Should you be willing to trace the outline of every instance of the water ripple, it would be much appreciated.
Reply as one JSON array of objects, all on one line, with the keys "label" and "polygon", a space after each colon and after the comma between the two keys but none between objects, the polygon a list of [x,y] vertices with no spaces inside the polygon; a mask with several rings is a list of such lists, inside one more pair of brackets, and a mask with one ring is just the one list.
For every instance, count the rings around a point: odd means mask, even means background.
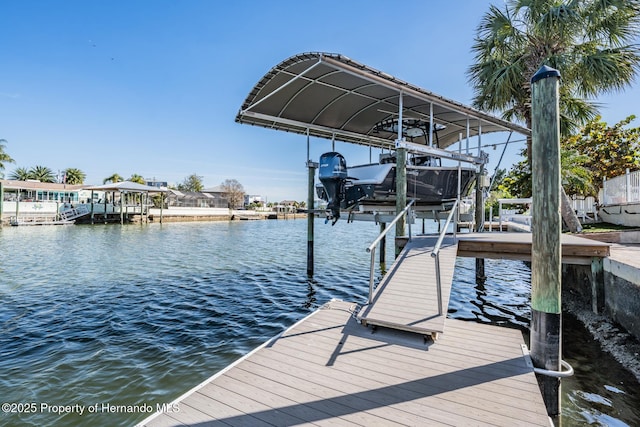
[{"label": "water ripple", "polygon": [[[133,226],[15,227],[0,229],[1,278],[0,283],[0,395],[4,401],[91,405],[95,404],[130,405],[167,403],[287,327],[333,297],[362,303],[367,299],[369,255],[364,251],[379,230],[370,224],[339,222],[334,228],[318,222],[316,229],[315,272],[313,280],[306,276],[306,221],[252,221],[231,223],[194,223]],[[450,317],[527,329],[529,319],[530,272],[525,263],[487,260],[488,279],[476,284],[473,260],[461,259],[457,261]],[[97,426],[130,425],[148,414],[99,414],[79,415],[44,414],[28,415],[0,414],[0,425],[91,425]],[[388,239],[387,266],[391,265],[393,254],[392,239]],[[625,392],[608,394],[637,398],[620,384],[615,385]],[[587,395],[573,395],[582,402]]]}]

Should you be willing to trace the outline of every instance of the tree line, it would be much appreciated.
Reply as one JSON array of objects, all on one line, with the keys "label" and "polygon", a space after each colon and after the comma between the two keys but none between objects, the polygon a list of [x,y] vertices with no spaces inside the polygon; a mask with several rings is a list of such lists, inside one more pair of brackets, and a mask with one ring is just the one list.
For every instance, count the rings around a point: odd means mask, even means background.
[{"label": "tree line", "polygon": [[[54,173],[52,169],[44,166],[35,166],[30,168],[19,167],[9,174],[8,179],[21,181],[34,180],[46,183],[63,183],[71,185],[83,185],[87,175],[81,170],[76,168],[68,168],[61,172],[61,177]],[[241,206],[244,202],[245,191],[241,183],[234,179],[227,179],[221,183],[221,190],[227,199],[230,206]],[[183,181],[175,186],[169,186],[169,188],[187,192],[201,192],[204,188],[202,177],[194,173],[185,178]],[[6,140],[0,138],[0,177],[4,177],[3,171],[5,167],[5,163],[12,163],[16,162],[5,152]],[[125,180],[120,174],[116,173],[103,179],[103,184],[121,182]],[[144,185],[146,184],[146,180],[140,174],[133,174],[126,180]]]},{"label": "tree line", "polygon": [[[599,116],[585,125],[575,134],[564,137],[561,141],[561,174],[562,184],[567,194],[583,196],[593,196],[597,200],[599,188],[604,180],[621,175],[626,169],[635,170],[640,169],[640,127],[628,127],[636,117],[632,115],[612,126],[601,120]],[[499,198],[517,197],[527,198],[532,196],[531,173],[530,163],[526,159],[514,165],[508,173],[505,169],[497,171],[494,186],[500,194]]]}]

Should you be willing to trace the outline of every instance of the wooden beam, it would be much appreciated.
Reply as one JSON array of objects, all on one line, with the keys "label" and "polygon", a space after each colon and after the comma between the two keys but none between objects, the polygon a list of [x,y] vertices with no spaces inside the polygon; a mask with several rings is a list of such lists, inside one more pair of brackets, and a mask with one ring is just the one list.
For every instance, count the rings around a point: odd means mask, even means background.
[{"label": "wooden beam", "polygon": [[[406,164],[407,152],[406,148],[398,148],[396,151],[396,216],[406,207],[406,194],[407,190],[406,169]],[[404,236],[405,225],[405,221],[404,217],[399,219],[396,225],[396,237],[400,237]],[[401,249],[396,244],[395,254],[396,258],[399,254]]]}]

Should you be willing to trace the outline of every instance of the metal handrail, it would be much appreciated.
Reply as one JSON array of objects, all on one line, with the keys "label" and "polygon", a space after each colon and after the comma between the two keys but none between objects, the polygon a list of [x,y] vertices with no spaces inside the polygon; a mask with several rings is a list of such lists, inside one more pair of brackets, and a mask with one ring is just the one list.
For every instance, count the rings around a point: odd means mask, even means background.
[{"label": "metal handrail", "polygon": [[[459,201],[457,198],[448,216],[444,226],[441,231],[438,239],[431,254],[432,257],[437,257],[438,254],[448,227],[458,206]],[[454,238],[456,235],[456,231],[454,227]]]},{"label": "metal handrail", "polygon": [[[393,225],[397,223],[401,217],[407,213],[413,204],[414,204],[415,200],[411,200],[403,210],[395,217],[365,251],[371,253],[370,271],[369,284],[369,296],[368,300],[370,305],[372,303],[373,289],[374,278],[375,260],[375,255],[376,247],[380,242],[386,235]],[[409,241],[411,240],[411,221],[408,221]]]},{"label": "metal handrail", "polygon": [[[380,241],[387,233],[396,222],[408,211],[410,207],[414,204],[415,200],[411,200],[407,205],[387,226],[365,251],[370,252],[375,249],[375,248]],[[409,228],[409,238],[411,238],[411,233]]]},{"label": "metal handrail", "polygon": [[[448,227],[452,219],[454,214],[458,207],[459,199],[457,199],[452,207],[444,226],[441,231],[438,239],[431,254],[431,258],[435,258],[436,280],[437,284],[438,304],[438,315],[442,315],[443,308],[442,307],[442,291],[441,278],[439,256],[439,252],[445,235]],[[456,237],[456,227],[454,227],[453,236]]]}]

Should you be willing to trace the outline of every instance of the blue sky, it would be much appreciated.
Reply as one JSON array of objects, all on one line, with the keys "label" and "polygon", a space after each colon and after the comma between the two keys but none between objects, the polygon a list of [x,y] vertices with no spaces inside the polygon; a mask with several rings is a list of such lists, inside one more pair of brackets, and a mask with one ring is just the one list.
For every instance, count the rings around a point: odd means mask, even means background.
[{"label": "blue sky", "polygon": [[[19,167],[47,166],[55,171],[78,167],[87,174],[87,184],[98,184],[115,172],[126,178],[133,173],[177,184],[193,173],[202,176],[205,186],[216,186],[226,179],[238,179],[248,193],[265,196],[269,200],[306,200],[306,141],[305,137],[234,123],[234,117],[250,90],[269,69],[290,56],[311,50],[339,53],[445,97],[470,105],[472,92],[465,73],[472,60],[470,49],[481,16],[494,1],[470,0],[443,2],[421,0],[400,2],[355,0],[347,1],[182,1],[2,0],[0,10],[3,21],[0,39],[0,138],[7,139],[6,150],[17,162],[6,166],[5,175]],[[624,93],[601,98],[603,119],[612,124],[638,111],[638,84]],[[368,148],[354,148],[337,143],[336,150],[344,152],[350,165],[368,160]],[[312,139],[312,159],[331,149],[331,141]],[[524,143],[511,145],[500,167],[511,167]],[[493,171],[502,151],[490,150],[489,171]]]}]

